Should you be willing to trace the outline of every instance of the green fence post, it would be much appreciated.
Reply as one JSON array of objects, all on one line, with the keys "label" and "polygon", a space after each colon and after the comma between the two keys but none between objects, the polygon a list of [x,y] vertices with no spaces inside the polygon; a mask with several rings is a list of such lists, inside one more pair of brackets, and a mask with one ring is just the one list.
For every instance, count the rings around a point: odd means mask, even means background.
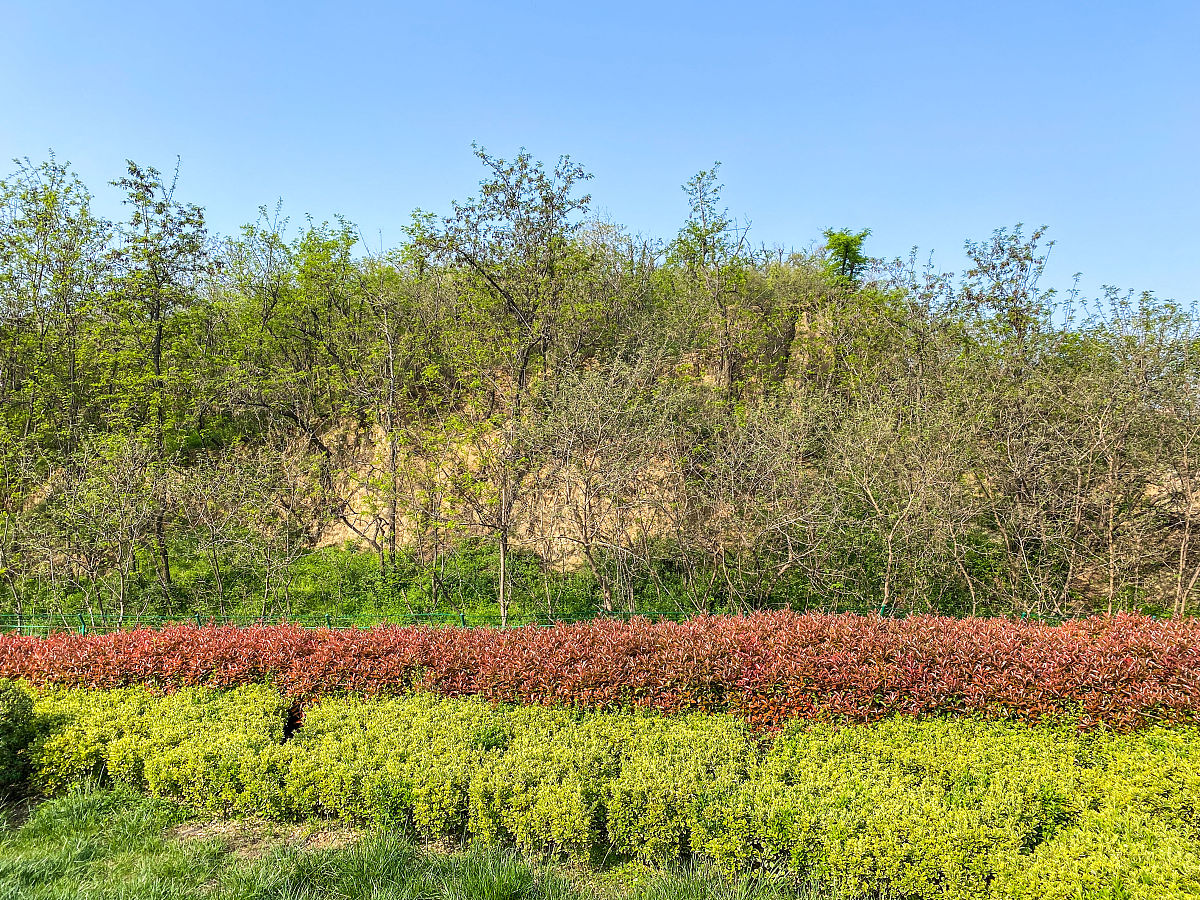
[{"label": "green fence post", "polygon": [[196,624],[197,628],[202,627],[201,615],[198,611],[195,615]]},{"label": "green fence post", "polygon": [[80,626],[80,635],[87,635],[87,625],[86,620],[82,612],[78,615]]},{"label": "green fence post", "polygon": [[459,615],[460,621],[460,625],[465,628],[467,624],[465,618],[465,614],[460,611]]},{"label": "green fence post", "polygon": [[327,613],[325,616],[326,627],[330,629],[333,628],[331,615]]}]

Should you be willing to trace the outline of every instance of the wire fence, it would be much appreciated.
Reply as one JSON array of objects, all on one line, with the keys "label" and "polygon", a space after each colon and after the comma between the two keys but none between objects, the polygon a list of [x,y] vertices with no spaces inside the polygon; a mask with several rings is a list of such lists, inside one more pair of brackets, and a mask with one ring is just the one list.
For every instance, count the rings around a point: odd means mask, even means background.
[{"label": "wire fence", "polygon": [[[181,615],[121,615],[84,612],[54,615],[28,615],[0,614],[0,633],[40,636],[57,633],[99,634],[138,629],[158,629],[182,625],[201,627],[260,627],[285,624],[310,628],[348,629],[387,626],[502,627],[548,626],[598,620],[625,621],[637,618],[653,621],[685,621],[701,614],[699,610],[643,610],[631,612],[601,610],[582,615],[570,615],[518,612],[503,617],[494,613],[446,610],[442,611],[401,613],[381,616],[344,616],[332,614],[292,616],[213,615],[201,613]],[[905,618],[915,613],[909,609],[814,608],[794,610],[800,612],[873,614],[893,618]],[[1004,617],[1055,624],[1077,617],[1032,612],[1013,613]],[[771,607],[768,611],[778,611],[789,607]]]},{"label": "wire fence", "polygon": [[626,612],[604,612],[581,616],[534,614],[515,614],[504,617],[486,613],[442,611],[422,613],[418,612],[366,618],[341,616],[330,614],[311,616],[213,616],[198,613],[184,616],[79,614],[52,616],[36,616],[0,615],[0,632],[40,636],[55,633],[95,634],[138,629],[160,629],[179,625],[255,627],[284,624],[310,628],[364,628],[384,626],[513,627],[532,626],[548,626],[601,619],[624,621],[641,617],[654,621],[683,621],[697,613],[652,611]]}]

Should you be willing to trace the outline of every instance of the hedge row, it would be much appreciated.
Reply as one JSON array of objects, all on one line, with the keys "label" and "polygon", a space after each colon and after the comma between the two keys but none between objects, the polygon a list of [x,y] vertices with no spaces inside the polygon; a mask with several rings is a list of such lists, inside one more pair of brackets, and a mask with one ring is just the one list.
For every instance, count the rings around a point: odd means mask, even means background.
[{"label": "hedge row", "polygon": [[0,800],[12,789],[21,785],[28,774],[26,748],[34,736],[33,721],[33,704],[31,694],[21,686],[0,678]]},{"label": "hedge row", "polygon": [[597,622],[510,630],[408,627],[340,631],[281,625],[260,628],[190,627],[86,636],[0,636],[0,675],[34,682],[107,689],[126,685],[227,687],[269,681],[286,694],[308,698],[343,693],[394,695],[416,689],[445,696],[476,695],[498,701],[563,705],[605,710],[640,707],[671,713],[691,710],[732,712],[759,726],[777,726],[791,718],[861,723],[894,715],[982,714],[988,717],[1036,722],[1069,718],[1083,725],[1127,728],[1200,719],[1200,620],[1160,621],[1130,614],[1049,625],[998,619],[958,619],[922,616],[899,620],[851,615],[767,613],[738,617],[702,617],[681,623]]},{"label": "hedge row", "polygon": [[413,830],[427,837],[470,837],[583,859],[707,857],[728,870],[783,869],[824,882],[844,897],[969,898],[1186,897],[1200,893],[1200,731],[1158,728],[1127,734],[956,719],[918,721],[900,716],[868,727],[792,726],[766,741],[732,717],[708,714],[663,717],[636,713],[584,713],[415,695],[392,699],[329,698],[313,706],[302,729],[283,742],[283,699],[265,686],[222,692],[191,688],[157,698],[139,687],[108,692],[47,691],[36,704],[44,735],[33,748],[33,764],[44,786],[60,789],[83,777],[100,775],[214,812],[289,817],[330,816]]}]

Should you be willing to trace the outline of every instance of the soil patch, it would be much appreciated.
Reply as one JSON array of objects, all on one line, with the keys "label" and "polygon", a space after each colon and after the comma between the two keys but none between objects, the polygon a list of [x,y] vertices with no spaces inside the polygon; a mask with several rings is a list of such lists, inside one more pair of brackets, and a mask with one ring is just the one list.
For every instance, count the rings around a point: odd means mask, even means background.
[{"label": "soil patch", "polygon": [[360,834],[344,826],[291,825],[257,819],[240,819],[185,822],[171,829],[167,834],[176,840],[201,842],[216,841],[242,859],[256,859],[280,847],[310,851],[317,851],[345,848],[360,839]]}]

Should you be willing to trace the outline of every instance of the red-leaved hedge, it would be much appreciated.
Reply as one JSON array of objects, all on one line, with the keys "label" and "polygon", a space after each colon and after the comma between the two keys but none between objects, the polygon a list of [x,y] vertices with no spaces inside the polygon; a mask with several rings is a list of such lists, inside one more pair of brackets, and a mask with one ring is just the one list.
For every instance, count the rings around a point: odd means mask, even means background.
[{"label": "red-leaved hedge", "polygon": [[343,692],[382,694],[421,690],[449,696],[477,695],[499,701],[571,705],[600,709],[637,706],[672,712],[694,709],[737,713],[762,726],[775,726],[792,718],[863,723],[897,713],[912,715],[973,714],[1032,722],[1068,718],[1088,727],[1134,728],[1151,722],[1200,722],[1200,619],[1162,621],[1126,614],[1049,625],[998,619],[957,619],[922,615],[906,619],[785,613],[696,618],[682,623],[605,621],[510,630],[383,626],[366,630],[315,630],[288,625],[245,628],[185,626],[90,636],[0,636],[0,676],[102,689],[138,683],[161,687],[196,684],[223,687],[265,680],[300,698]]}]

